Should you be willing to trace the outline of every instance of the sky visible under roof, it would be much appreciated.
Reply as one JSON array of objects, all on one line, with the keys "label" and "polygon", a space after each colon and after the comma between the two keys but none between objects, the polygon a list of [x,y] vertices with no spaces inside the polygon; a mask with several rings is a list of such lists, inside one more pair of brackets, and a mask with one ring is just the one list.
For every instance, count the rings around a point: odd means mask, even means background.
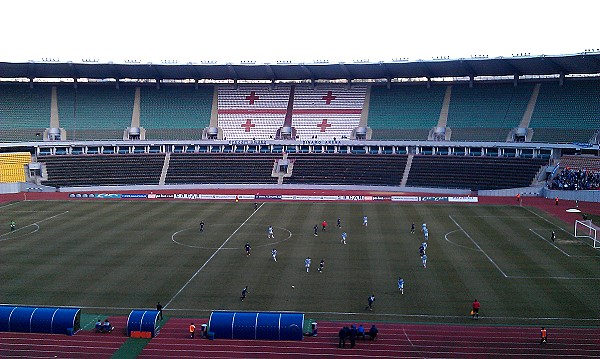
[{"label": "sky visible under roof", "polygon": [[4,2],[0,14],[0,62],[41,61],[45,58],[77,62],[87,59],[119,63],[129,60],[158,63],[168,60],[180,63],[211,61],[219,63],[254,61],[259,64],[286,61],[293,63],[309,63],[325,60],[331,63],[361,61],[375,62],[406,58],[410,60],[430,60],[441,57],[464,58],[479,55],[510,57],[514,54],[553,55],[580,53],[588,49],[600,49],[600,31],[597,27],[600,2],[589,0],[554,1],[522,0],[489,1],[483,0],[412,1],[264,0],[195,1],[59,0],[47,1],[32,0]]}]

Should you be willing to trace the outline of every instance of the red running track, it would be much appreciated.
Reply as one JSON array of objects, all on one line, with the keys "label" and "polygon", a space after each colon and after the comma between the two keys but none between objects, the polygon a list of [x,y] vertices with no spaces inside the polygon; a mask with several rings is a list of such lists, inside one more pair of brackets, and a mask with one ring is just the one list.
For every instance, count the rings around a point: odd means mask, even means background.
[{"label": "red running track", "polygon": [[190,322],[207,323],[205,319],[170,319],[156,338],[152,339],[139,356],[144,359],[163,358],[196,358],[200,357],[221,358],[303,358],[316,357],[357,358],[504,358],[600,358],[600,328],[548,328],[549,343],[543,345],[539,344],[539,328],[527,327],[413,324],[397,324],[383,323],[377,324],[380,333],[376,341],[358,339],[355,348],[349,349],[349,341],[345,349],[338,348],[338,330],[349,323],[337,322],[319,322],[317,337],[307,337],[302,341],[258,341],[217,339],[211,340],[196,338],[188,339],[187,328]]},{"label": "red running track", "polygon": [[88,358],[92,357],[97,358],[111,358],[115,351],[119,349],[127,339],[124,329],[127,317],[108,317],[115,329],[112,333],[96,333],[92,331],[81,331],[72,336],[55,334],[22,333],[0,332],[0,358]]}]

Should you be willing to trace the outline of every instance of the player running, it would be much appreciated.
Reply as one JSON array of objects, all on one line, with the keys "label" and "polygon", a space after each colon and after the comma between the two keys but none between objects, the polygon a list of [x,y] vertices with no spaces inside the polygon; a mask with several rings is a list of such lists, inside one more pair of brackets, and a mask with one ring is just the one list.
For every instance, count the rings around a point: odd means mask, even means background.
[{"label": "player running", "polygon": [[368,226],[368,218],[369,217],[365,216],[363,218],[363,226]]},{"label": "player running", "polygon": [[324,266],[325,261],[324,258],[320,261],[319,265],[318,272],[321,273],[323,272]]},{"label": "player running", "polygon": [[313,227],[314,233],[315,238],[317,235],[318,237],[318,225],[316,225]]},{"label": "player running", "polygon": [[241,294],[240,299],[242,302],[246,299],[248,292],[249,294],[248,287],[249,286],[245,286],[242,291]]},{"label": "player running", "polygon": [[275,262],[277,262],[277,251],[274,247],[272,250],[272,257]]},{"label": "player running", "polygon": [[245,247],[246,255],[249,256],[250,256],[251,248],[250,244],[248,243],[250,242],[246,242]]},{"label": "player running", "polygon": [[341,235],[341,242],[345,245],[346,243],[347,233],[345,232],[344,231]]},{"label": "player running", "polygon": [[398,289],[400,290],[401,294],[404,294],[404,279],[401,277],[399,277],[398,282]]},{"label": "player running", "polygon": [[410,233],[413,234],[415,233],[415,223],[413,222],[411,226],[411,228]]},{"label": "player running", "polygon": [[423,267],[426,268],[427,262],[427,255],[425,254],[423,254],[421,258],[422,259]]},{"label": "player running", "polygon": [[305,264],[306,272],[309,273],[309,271],[311,263],[311,258],[309,257],[308,256],[305,260]]},{"label": "player running", "polygon": [[270,239],[274,239],[273,227],[270,225],[268,228],[268,238]]},{"label": "player running", "polygon": [[11,220],[10,225],[10,230],[11,232],[15,230],[16,228],[16,222],[13,220]]}]

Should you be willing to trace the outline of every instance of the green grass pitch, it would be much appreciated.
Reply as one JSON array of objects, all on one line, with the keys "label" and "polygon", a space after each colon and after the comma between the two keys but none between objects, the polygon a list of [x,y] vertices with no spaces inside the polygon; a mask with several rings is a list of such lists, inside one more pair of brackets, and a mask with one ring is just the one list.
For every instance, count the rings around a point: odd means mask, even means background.
[{"label": "green grass pitch", "polygon": [[[486,323],[511,324],[596,325],[600,312],[600,252],[572,238],[572,227],[533,208],[507,206],[391,203],[263,203],[255,212],[253,203],[211,202],[27,201],[0,206],[0,303],[45,306],[78,306],[89,312],[125,314],[131,309],[152,308],[160,300],[169,316],[205,316],[214,310],[302,311],[312,318],[421,322],[467,322],[472,300],[476,298],[482,303],[481,316]],[[427,268],[423,268],[418,248],[424,238],[419,229],[426,222],[429,232]],[[369,294],[377,296],[373,311],[364,311]],[[396,284],[399,276],[405,278],[405,295],[400,294]],[[244,303],[239,300],[241,289],[248,284],[250,293]],[[313,259],[310,273],[305,272],[304,260],[308,255]],[[275,239],[266,238],[268,225],[274,226]],[[252,247],[251,256],[245,256],[244,245],[248,241]],[[316,271],[322,257],[326,262],[323,274]],[[341,231],[348,232],[347,246],[341,243]],[[271,248],[278,249],[277,263],[271,259]],[[17,230],[11,233],[9,226],[11,220],[17,221]],[[330,224],[324,233],[319,226],[324,219]],[[558,234],[556,242],[549,241],[552,229]],[[318,238],[313,235],[314,224],[319,224]],[[362,225],[363,215],[368,215],[368,227]],[[410,234],[410,225],[415,222],[416,234]],[[199,231],[199,221],[205,222],[204,232]],[[338,216],[342,224],[341,230],[335,227]]]}]

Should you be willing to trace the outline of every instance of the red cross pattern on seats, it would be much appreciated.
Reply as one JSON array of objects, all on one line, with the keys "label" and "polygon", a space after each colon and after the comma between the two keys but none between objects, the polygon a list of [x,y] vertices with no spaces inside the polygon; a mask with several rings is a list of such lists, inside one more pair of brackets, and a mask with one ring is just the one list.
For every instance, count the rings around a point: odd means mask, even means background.
[{"label": "red cross pattern on seats", "polygon": [[245,132],[250,132],[251,128],[256,126],[256,124],[251,123],[251,120],[249,119],[247,119],[245,124],[242,124],[241,127],[245,128]]},{"label": "red cross pattern on seats", "polygon": [[326,128],[330,127],[333,125],[329,123],[327,123],[327,119],[323,119],[321,123],[316,125],[318,127],[320,127],[320,132],[326,132]]},{"label": "red cross pattern on seats", "polygon": [[[328,95],[323,96],[322,99],[325,100],[325,101],[327,105],[331,104],[332,100],[336,99],[336,96],[333,96],[332,91],[328,91],[327,94]],[[324,132],[323,130],[322,132]]]},{"label": "red cross pattern on seats", "polygon": [[255,100],[258,100],[260,98],[256,93],[255,91],[251,91],[249,96],[246,96],[245,99],[249,101],[249,105],[253,105],[255,104]]}]

